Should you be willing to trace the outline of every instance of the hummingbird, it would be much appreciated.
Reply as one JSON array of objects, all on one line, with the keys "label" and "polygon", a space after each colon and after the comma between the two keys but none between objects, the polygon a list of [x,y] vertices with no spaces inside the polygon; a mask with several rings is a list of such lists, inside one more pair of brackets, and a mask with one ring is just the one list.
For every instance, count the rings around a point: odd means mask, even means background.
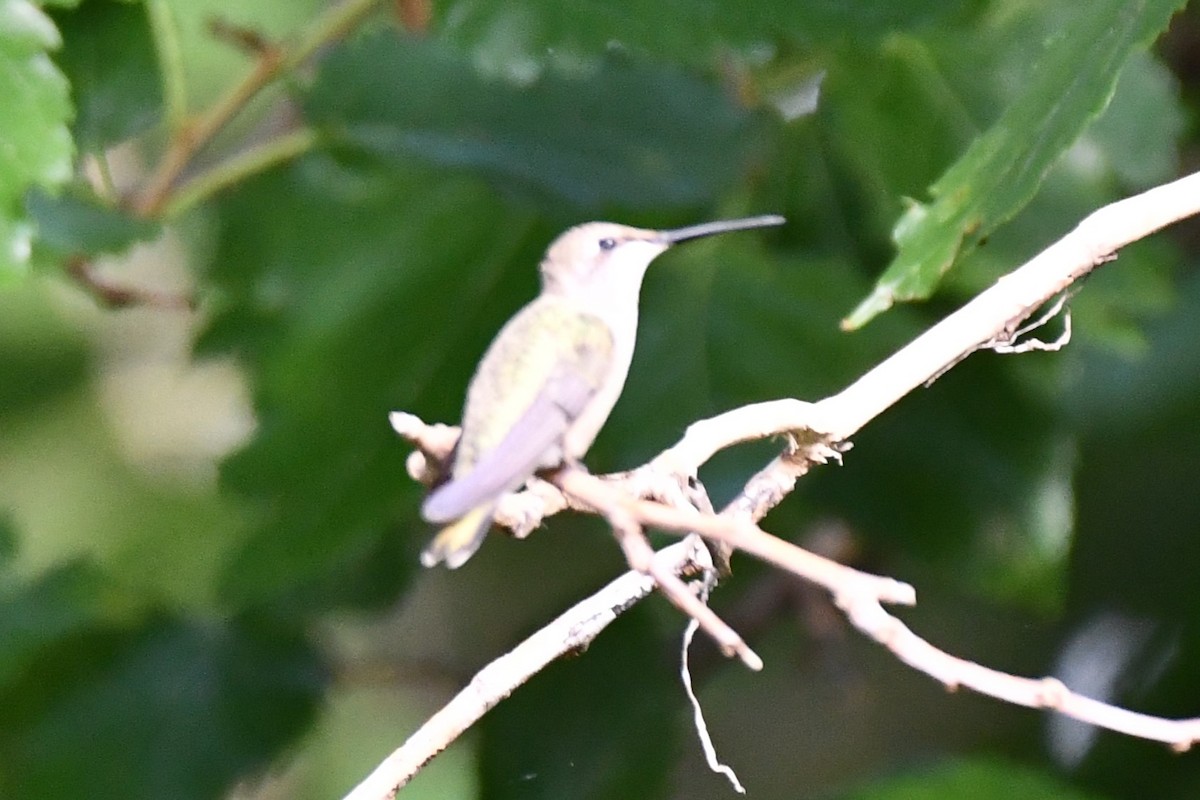
[{"label": "hummingbird", "polygon": [[670,230],[641,229],[607,222],[588,222],[569,229],[552,243],[540,264],[541,292],[506,323],[486,351],[468,387],[460,434],[448,480],[429,493],[420,510],[426,522],[445,524],[422,553],[421,562],[426,568],[442,562],[452,569],[463,565],[483,543],[500,495],[517,489],[537,472],[580,462],[606,420],[623,389],[635,347],[640,289],[647,268],[656,257],[677,243],[717,234],[783,224],[784,217],[767,215],[706,223]]}]

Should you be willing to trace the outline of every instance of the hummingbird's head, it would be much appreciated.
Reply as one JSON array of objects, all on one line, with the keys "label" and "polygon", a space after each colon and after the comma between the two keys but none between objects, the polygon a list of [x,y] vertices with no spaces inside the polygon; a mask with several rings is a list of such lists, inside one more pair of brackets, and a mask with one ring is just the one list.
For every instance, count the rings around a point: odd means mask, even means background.
[{"label": "hummingbird's head", "polygon": [[581,298],[587,293],[599,293],[605,297],[615,293],[636,299],[646,270],[653,259],[677,242],[732,231],[783,224],[784,218],[773,215],[712,222],[666,231],[642,229],[606,222],[590,222],[573,227],[562,234],[551,244],[540,267],[545,291]]},{"label": "hummingbird's head", "polygon": [[642,229],[606,222],[589,222],[574,227],[561,234],[550,246],[541,264],[543,283],[547,290],[573,296],[580,292],[611,291],[632,285],[635,293],[650,262],[670,246],[658,231]]}]

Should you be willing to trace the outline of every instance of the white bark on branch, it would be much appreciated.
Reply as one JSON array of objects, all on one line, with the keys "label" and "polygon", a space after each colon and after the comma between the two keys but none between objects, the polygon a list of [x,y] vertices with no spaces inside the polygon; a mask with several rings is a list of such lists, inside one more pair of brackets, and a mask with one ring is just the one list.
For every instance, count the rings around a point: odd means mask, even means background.
[{"label": "white bark on branch", "polygon": [[[615,579],[599,591],[573,606],[504,655],[490,663],[478,672],[467,686],[423,724],[420,729],[386,759],[347,796],[344,800],[390,800],[427,762],[444,749],[485,713],[555,659],[565,654],[583,649],[609,624],[628,608],[653,591],[656,584],[653,577],[631,570]],[[711,565],[707,552],[698,538],[691,538],[662,549],[654,556],[659,565],[678,574],[700,571]]]},{"label": "white bark on branch", "polygon": [[1008,275],[837,394],[813,404],[788,399],[752,404],[691,424],[682,440],[659,457],[690,475],[717,452],[733,444],[804,429],[826,434],[830,441],[844,441],[909,392],[929,382],[975,350],[1005,343],[1026,318],[1077,280],[1114,257],[1119,249],[1176,221],[1200,213],[1200,173],[1194,174],[1101,208],[1084,219],[1072,232]]},{"label": "white bark on branch", "polygon": [[[643,468],[618,476],[596,478],[578,472],[559,476],[558,487],[539,481],[502,500],[496,521],[523,536],[545,518],[567,507],[599,510],[608,516],[683,534],[693,532],[764,560],[826,588],[854,626],[889,649],[903,662],[954,689],[961,686],[1014,704],[1049,709],[1115,731],[1170,744],[1181,752],[1200,739],[1200,719],[1172,720],[1141,714],[1075,694],[1055,678],[1030,679],[1000,672],[940,651],[885,610],[884,604],[915,604],[914,588],[891,578],[869,575],[802,549],[762,530],[755,523],[791,491],[795,483],[812,465],[841,457],[848,438],[910,391],[931,381],[977,349],[1009,346],[1023,321],[1126,245],[1183,218],[1200,213],[1200,177],[1200,172],[1097,210],[1065,236],[837,394],[814,404],[788,398],[749,405],[691,424],[682,439]],[[425,763],[514,688],[554,658],[589,641],[616,615],[652,591],[654,580],[632,571],[568,611],[482,672],[348,796],[354,800],[390,799]],[[790,438],[786,451],[748,480],[741,493],[720,515],[700,513],[678,501],[679,487],[718,451],[738,443],[778,435]],[[448,426],[428,426],[411,414],[397,413],[390,418],[396,431],[418,447],[408,465],[413,478],[428,482],[435,471],[428,462],[444,460],[458,433]],[[658,565],[677,574],[685,564],[697,565],[686,542],[661,550]]]}]

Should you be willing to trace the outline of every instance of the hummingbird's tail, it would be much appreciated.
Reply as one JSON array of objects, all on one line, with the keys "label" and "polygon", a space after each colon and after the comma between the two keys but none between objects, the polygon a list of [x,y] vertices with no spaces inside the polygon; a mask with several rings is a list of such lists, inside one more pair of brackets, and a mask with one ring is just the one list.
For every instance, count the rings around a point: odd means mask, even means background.
[{"label": "hummingbird's tail", "polygon": [[456,521],[445,526],[437,533],[422,553],[420,559],[423,566],[432,567],[443,561],[449,569],[454,569],[465,563],[481,545],[485,536],[491,525],[495,504],[487,503],[473,509]]}]

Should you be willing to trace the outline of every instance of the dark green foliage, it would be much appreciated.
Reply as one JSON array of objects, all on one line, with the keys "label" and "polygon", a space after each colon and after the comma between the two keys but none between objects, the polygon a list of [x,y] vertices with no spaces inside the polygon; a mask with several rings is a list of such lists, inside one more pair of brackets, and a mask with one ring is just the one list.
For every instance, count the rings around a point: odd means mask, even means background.
[{"label": "dark green foliage", "polygon": [[[419,571],[416,554],[429,535],[389,410],[454,423],[473,367],[497,328],[537,291],[537,260],[562,228],[595,217],[657,228],[753,213],[784,213],[787,226],[683,245],[655,262],[643,289],[638,348],[626,390],[586,462],[596,472],[635,467],[670,444],[695,419],[748,402],[830,396],[1105,203],[1175,175],[1181,151],[1195,161],[1196,73],[1185,56],[1200,40],[1195,4],[1174,22],[1162,55],[1151,47],[1182,0],[745,1],[499,0],[435,3],[428,30],[402,32],[384,12],[323,46],[200,146],[168,193],[169,226],[130,210],[157,158],[195,129],[167,130],[164,87],[193,114],[257,59],[250,31],[285,49],[306,38],[287,34],[323,4],[56,2],[48,16],[24,0],[0,0],[0,797],[192,798],[254,795],[323,798],[359,778],[480,667],[621,569],[602,523],[557,516],[525,542],[492,536],[468,566],[452,573]],[[1071,301],[1076,342],[1060,354],[975,355],[862,430],[842,467],[816,469],[765,522],[770,531],[804,544],[833,528],[847,531],[838,555],[915,584],[922,604],[904,618],[932,642],[998,667],[1048,674],[1090,624],[1115,619],[1132,635],[1105,657],[1120,669],[1093,693],[1168,717],[1196,714],[1196,497],[1200,319],[1194,232],[1140,242],[1085,282]],[[755,676],[696,642],[693,666],[716,742],[755,797],[1196,797],[1195,757],[1170,757],[1157,745],[1104,734],[1068,758],[1061,730],[1030,711],[945,692],[874,645],[844,633],[825,600],[740,557],[713,601],[768,659]],[[588,651],[554,664],[507,700],[408,789],[415,796],[651,798],[732,794],[701,765],[674,659],[683,619],[654,597],[614,624]],[[140,274],[187,276],[201,311],[99,310],[74,277],[82,263],[135,288]],[[774,440],[720,454],[701,474],[718,505],[780,450]],[[890,310],[851,335],[839,321],[863,322],[898,298],[933,301]]]},{"label": "dark green foliage", "polygon": [[145,131],[157,122],[162,114],[161,80],[145,7],[139,3],[117,2],[113,0],[89,0],[69,12],[61,11],[54,18],[63,37],[63,45],[57,60],[71,84],[76,114],[73,127],[77,147],[82,151],[97,152]]},{"label": "dark green foliage", "polygon": [[153,222],[134,218],[106,204],[86,190],[75,188],[53,198],[42,190],[31,190],[26,202],[28,212],[37,229],[39,247],[44,249],[48,258],[65,259],[123,252],[135,242],[150,239],[159,232],[159,226]]},{"label": "dark green foliage", "polygon": [[[675,666],[663,644],[664,627],[654,625],[648,607],[635,608],[611,628],[622,641],[598,641],[584,653],[555,662],[529,683],[521,702],[503,704],[484,720],[481,771],[488,798],[506,798],[612,798],[661,794],[666,787],[667,774],[662,754],[676,748],[687,702],[677,683]],[[570,707],[557,714],[546,712],[562,702],[562,698],[571,698]]]},{"label": "dark green foliage", "polygon": [[552,69],[523,86],[501,76],[482,76],[464,52],[383,32],[355,43],[325,63],[307,104],[314,121],[337,143],[353,147],[389,161],[403,163],[414,157],[487,176],[508,191],[528,191],[566,200],[585,210],[602,210],[615,205],[625,208],[657,208],[708,203],[745,173],[752,156],[761,161],[767,119],[735,104],[719,87],[681,71],[611,58],[579,75],[558,75]]},{"label": "dark green foliage", "polygon": [[146,601],[116,583],[93,563],[76,559],[33,580],[22,580],[10,569],[0,574],[0,762],[0,792],[7,797],[38,797],[73,793],[86,786],[91,797],[214,797],[238,778],[265,767],[272,755],[310,721],[326,683],[325,669],[309,644],[290,627],[249,619],[191,619],[141,606]]}]

